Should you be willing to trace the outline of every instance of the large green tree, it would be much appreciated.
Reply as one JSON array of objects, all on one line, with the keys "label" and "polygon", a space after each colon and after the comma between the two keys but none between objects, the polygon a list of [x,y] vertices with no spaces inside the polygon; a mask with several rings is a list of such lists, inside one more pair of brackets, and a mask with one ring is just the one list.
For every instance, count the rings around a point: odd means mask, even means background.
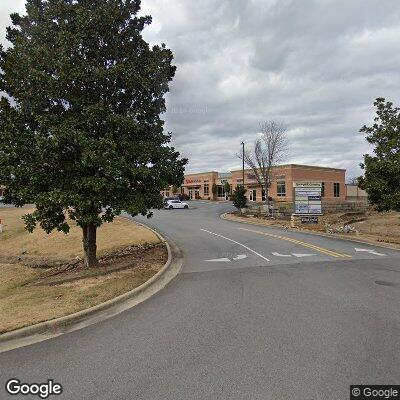
[{"label": "large green tree", "polygon": [[38,223],[47,233],[55,229],[68,233],[67,215],[83,229],[83,243],[86,266],[97,266],[96,249],[96,230],[102,223],[111,221],[124,210],[133,215],[151,215],[149,209],[163,206],[159,191],[170,184],[180,186],[183,180],[185,160],[169,144],[171,135],[163,132],[164,121],[159,117],[165,110],[164,96],[175,73],[172,52],[163,45],[150,47],[142,36],[142,29],[151,23],[151,16],[138,16],[141,0],[26,0],[26,15],[11,14],[12,26],[7,29],[7,38],[11,44],[7,50],[0,49],[0,90],[5,93],[0,102],[0,182],[6,186],[5,201],[20,206],[29,203],[37,205],[34,212],[25,216],[26,227],[31,232]]},{"label": "large green tree", "polygon": [[394,107],[392,102],[387,101],[383,98],[377,98],[374,104],[377,110],[373,125],[369,127],[364,125],[359,132],[365,133],[367,141],[374,146],[374,155],[368,154],[364,155],[364,163],[360,165],[365,171],[365,176],[359,178],[360,187],[366,190],[370,201],[379,210],[391,210],[400,211],[400,108]]}]

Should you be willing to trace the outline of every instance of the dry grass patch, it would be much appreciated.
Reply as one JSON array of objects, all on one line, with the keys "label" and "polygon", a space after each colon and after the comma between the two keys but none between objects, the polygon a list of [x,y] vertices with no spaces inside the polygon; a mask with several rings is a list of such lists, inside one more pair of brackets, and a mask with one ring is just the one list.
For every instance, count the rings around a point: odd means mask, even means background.
[{"label": "dry grass patch", "polygon": [[350,225],[354,228],[356,232],[350,235],[371,240],[372,241],[388,243],[395,245],[395,247],[400,247],[400,212],[384,212],[370,211],[365,213],[340,213],[327,216],[332,227],[337,228],[346,224]]},{"label": "dry grass patch", "polygon": [[[49,234],[45,233],[40,227],[36,228],[32,234],[24,230],[24,223],[21,217],[33,210],[26,208],[0,208],[0,219],[2,220],[4,232],[0,236],[0,262],[32,261],[40,261],[44,264],[59,261],[65,262],[78,257],[83,257],[82,240],[82,229],[70,220],[70,231],[67,235],[61,232],[55,231]],[[154,244],[159,242],[158,237],[151,231],[126,219],[116,218],[113,223],[105,223],[98,230],[97,236],[98,256],[102,256],[113,250],[127,246],[136,246],[146,244]]]},{"label": "dry grass patch", "polygon": [[28,209],[0,209],[0,217],[5,225],[5,232],[0,235],[0,333],[70,314],[101,303],[135,288],[145,282],[160,270],[167,260],[168,254],[165,246],[153,232],[128,220],[118,218],[112,223],[103,225],[98,232],[98,251],[100,258],[100,268],[84,269],[82,263],[77,261],[77,257],[82,258],[81,230],[73,223],[71,227],[71,232],[67,235],[57,232],[48,235],[39,228],[32,235],[25,231],[23,222],[20,218]]},{"label": "dry grass patch", "polygon": [[[345,238],[353,237],[373,243],[388,243],[393,247],[400,248],[400,212],[378,212],[373,210],[368,212],[356,212],[334,213],[324,215],[321,218],[326,227],[309,225],[305,224],[297,228],[305,231],[310,230],[314,231],[319,230],[323,232],[336,233]],[[261,225],[282,227],[288,229],[290,228],[290,221],[285,220],[248,216],[244,217],[236,213],[231,213],[227,215],[229,219],[246,222],[253,222]],[[353,230],[348,233],[343,233],[343,226],[350,225]]]}]

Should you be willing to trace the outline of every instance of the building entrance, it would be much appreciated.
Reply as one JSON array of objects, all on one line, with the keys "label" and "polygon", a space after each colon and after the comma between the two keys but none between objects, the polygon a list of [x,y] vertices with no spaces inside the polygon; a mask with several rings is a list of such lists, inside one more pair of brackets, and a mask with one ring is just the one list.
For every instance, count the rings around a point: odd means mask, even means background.
[{"label": "building entrance", "polygon": [[199,190],[197,189],[190,189],[189,192],[189,196],[190,200],[193,200],[197,198],[195,197],[199,197]]},{"label": "building entrance", "polygon": [[249,192],[249,200],[251,201],[255,201],[253,202],[257,201],[256,191],[257,193],[256,189],[251,189]]}]

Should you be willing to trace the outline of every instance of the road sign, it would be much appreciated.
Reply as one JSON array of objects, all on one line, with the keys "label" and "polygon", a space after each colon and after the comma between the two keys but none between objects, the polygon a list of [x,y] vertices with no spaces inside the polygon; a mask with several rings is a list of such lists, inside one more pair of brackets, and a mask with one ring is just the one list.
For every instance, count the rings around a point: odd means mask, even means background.
[{"label": "road sign", "polygon": [[[295,203],[294,201],[294,214],[322,214],[322,182],[293,182]],[[301,223],[318,223],[318,219],[316,222],[312,221],[306,221]]]},{"label": "road sign", "polygon": [[314,216],[308,216],[306,217],[301,217],[301,223],[304,224],[318,224],[318,217]]}]

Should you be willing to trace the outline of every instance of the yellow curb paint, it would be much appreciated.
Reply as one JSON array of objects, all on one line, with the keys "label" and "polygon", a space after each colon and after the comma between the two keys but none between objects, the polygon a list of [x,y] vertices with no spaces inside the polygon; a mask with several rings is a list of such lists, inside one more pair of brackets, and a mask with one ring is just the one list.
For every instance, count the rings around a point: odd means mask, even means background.
[{"label": "yellow curb paint", "polygon": [[344,257],[348,258],[352,258],[351,256],[343,253],[334,252],[334,251],[314,245],[310,243],[303,242],[292,238],[273,234],[245,228],[238,228],[238,229],[270,237],[277,239],[282,240],[288,241],[314,250],[328,255],[334,257],[339,258]]}]

